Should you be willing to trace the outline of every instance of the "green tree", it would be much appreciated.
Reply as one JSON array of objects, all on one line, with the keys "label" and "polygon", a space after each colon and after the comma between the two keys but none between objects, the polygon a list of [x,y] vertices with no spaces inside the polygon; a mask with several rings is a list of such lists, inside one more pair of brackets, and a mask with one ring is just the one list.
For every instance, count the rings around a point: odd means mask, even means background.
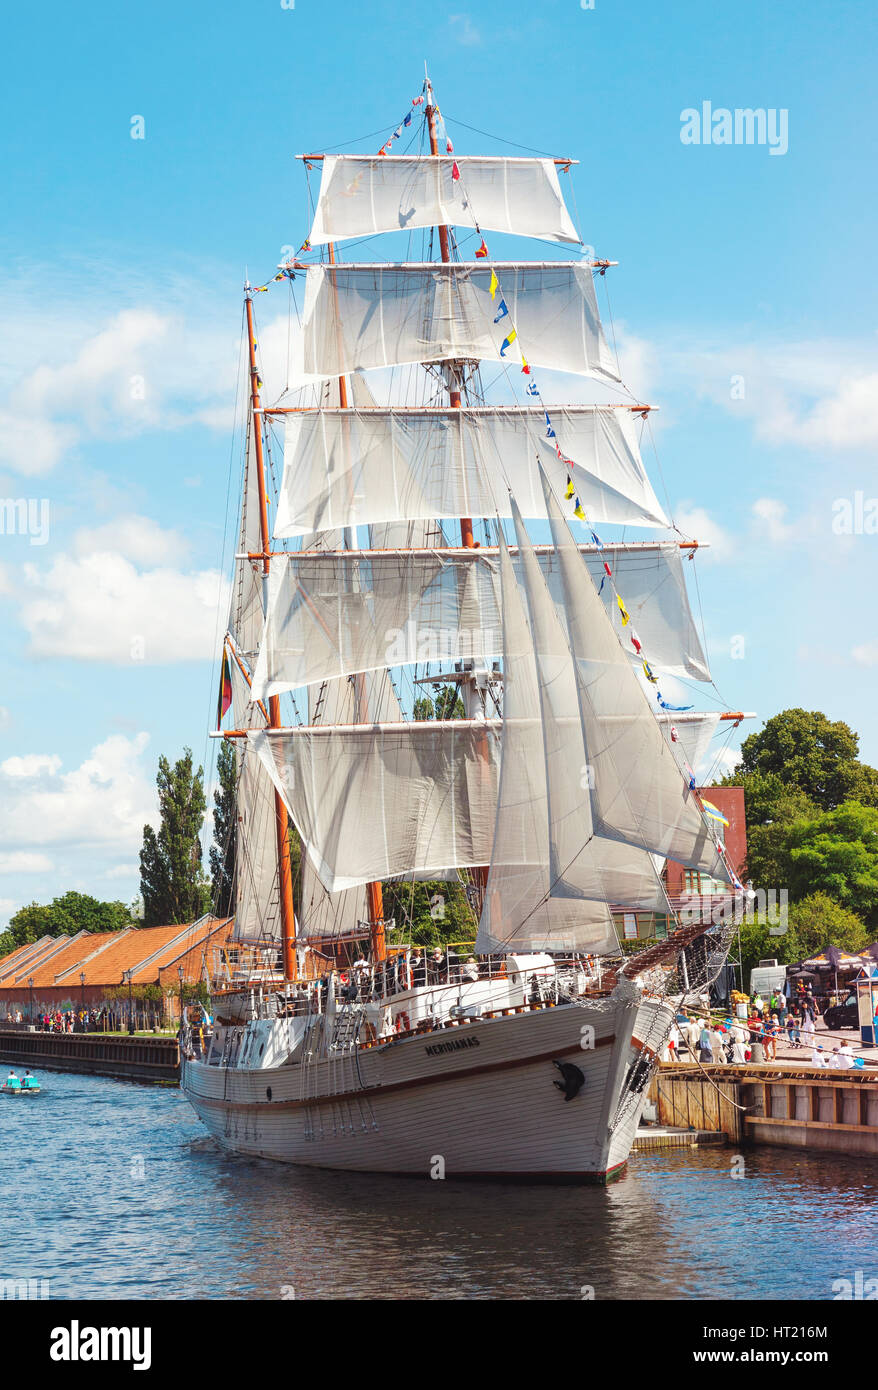
[{"label": "green tree", "polygon": [[742,785],[744,789],[747,836],[747,854],[746,875],[756,887],[771,888],[789,887],[787,840],[791,826],[798,820],[813,817],[819,808],[797,785],[787,783],[778,773],[756,771],[746,775],[732,774],[723,780],[723,785]]},{"label": "green tree", "polygon": [[237,782],[237,757],[231,740],[222,740],[217,760],[217,772],[219,787],[214,791],[213,842],[209,851],[211,878],[211,899],[217,916],[227,917],[232,911],[237,841],[236,800]]},{"label": "green tree", "polygon": [[203,868],[200,834],[206,809],[202,767],[194,770],[191,750],[187,748],[172,768],[165,756],[160,757],[157,778],[160,818],[158,833],[150,825],[144,826],[143,847],[140,855],[141,890],[144,906],[144,926],[183,923],[200,917],[208,909],[210,890]]},{"label": "green tree", "polygon": [[86,894],[70,890],[45,906],[34,902],[19,909],[10,920],[8,928],[0,939],[0,946],[5,944],[7,953],[17,947],[37,940],[44,935],[74,935],[81,931],[101,933],[120,931],[134,925],[129,908],[119,901],[104,902]]},{"label": "green tree", "polygon": [[762,729],[744,740],[741,750],[741,762],[732,776],[732,784],[742,784],[740,775],[772,774],[782,779],[786,786],[798,788],[821,810],[831,810],[845,801],[859,797],[869,804],[875,804],[878,793],[878,771],[858,761],[858,736],[845,722],[829,720],[823,712],[791,707],[770,718]]},{"label": "green tree", "polygon": [[750,973],[758,964],[761,959],[777,959],[779,964],[793,964],[802,959],[802,950],[792,921],[787,923],[787,930],[776,935],[782,923],[770,923],[763,914],[754,914],[754,921],[742,921],[739,928],[743,985],[744,991],[749,991]]},{"label": "green tree", "polygon": [[810,894],[799,902],[790,904],[788,916],[790,927],[795,937],[799,954],[796,959],[806,959],[818,953],[830,944],[855,954],[870,944],[872,936],[859,916],[845,908],[825,893],[819,891]]},{"label": "green tree", "polygon": [[795,898],[803,898],[819,889],[843,907],[861,914],[866,921],[878,922],[878,809],[852,801],[814,817],[796,821],[788,831],[789,885]]},{"label": "green tree", "polygon": [[462,884],[454,882],[425,882],[395,881],[382,884],[385,919],[394,919],[396,932],[394,939],[432,947],[449,942],[467,942],[475,939],[477,925]]},{"label": "green tree", "polygon": [[415,720],[432,720],[461,719],[465,717],[465,708],[456,686],[452,684],[446,684],[438,689],[432,698],[428,695],[422,696],[415,700],[413,708],[413,716]]}]

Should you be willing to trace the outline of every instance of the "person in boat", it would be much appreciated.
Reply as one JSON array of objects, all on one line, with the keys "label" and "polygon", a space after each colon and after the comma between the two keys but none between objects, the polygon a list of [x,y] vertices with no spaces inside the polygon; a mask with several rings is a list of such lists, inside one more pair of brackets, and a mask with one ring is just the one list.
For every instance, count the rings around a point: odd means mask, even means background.
[{"label": "person in boat", "polygon": [[428,979],[431,984],[437,984],[441,982],[445,975],[445,958],[440,948],[436,947],[428,961]]},{"label": "person in boat", "polygon": [[18,1089],[20,1086],[20,1082],[18,1077],[14,1070],[10,1070],[6,1080],[6,1085],[7,1089]]},{"label": "person in boat", "polygon": [[22,1087],[28,1089],[33,1089],[38,1088],[39,1083],[29,1070],[26,1070],[21,1082]]},{"label": "person in boat", "polygon": [[478,981],[479,977],[479,968],[478,963],[475,957],[470,955],[462,969],[462,977],[464,981]]},{"label": "person in boat", "polygon": [[427,981],[426,962],[420,951],[416,950],[411,957],[410,963],[413,987],[424,986]]}]

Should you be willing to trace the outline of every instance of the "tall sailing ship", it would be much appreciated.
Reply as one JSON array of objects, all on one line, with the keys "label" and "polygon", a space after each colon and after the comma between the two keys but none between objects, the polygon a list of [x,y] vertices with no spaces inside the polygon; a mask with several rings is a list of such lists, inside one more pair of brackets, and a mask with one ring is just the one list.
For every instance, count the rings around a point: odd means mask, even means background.
[{"label": "tall sailing ship", "polygon": [[[695,547],[674,532],[643,466],[639,439],[650,409],[628,395],[601,325],[595,283],[609,267],[582,245],[560,187],[573,159],[456,155],[428,81],[378,155],[311,154],[300,158],[321,176],[309,238],[269,283],[304,280],[303,373],[272,407],[264,404],[253,300],[267,286],[245,287],[249,393],[240,531],[223,667],[225,738],[236,748],[235,944],[212,965],[214,1028],[203,1048],[185,1028],[182,1088],[212,1136],[234,1152],[330,1168],[449,1176],[603,1181],[623,1169],[676,1001],[724,958],[722,934],[698,943],[710,923],[675,919],[661,876],[665,859],[739,889],[720,838],[716,810],[700,800],[693,772],[722,716],[670,705],[667,681],[711,679],[687,599],[683,562]],[[469,945],[425,954],[384,911],[383,883],[462,884],[474,924]],[[669,922],[666,939],[626,958],[617,933],[620,913],[647,913]],[[388,234],[406,238],[410,259],[341,262],[341,247]],[[495,260],[485,235],[540,239],[555,260]],[[598,527],[666,529],[660,540],[602,541]],[[587,380],[619,401],[579,404],[564,398]],[[298,912],[294,909],[291,826],[302,844]],[[283,477],[274,478],[276,431],[284,431]],[[444,692],[434,718],[429,690]]]}]

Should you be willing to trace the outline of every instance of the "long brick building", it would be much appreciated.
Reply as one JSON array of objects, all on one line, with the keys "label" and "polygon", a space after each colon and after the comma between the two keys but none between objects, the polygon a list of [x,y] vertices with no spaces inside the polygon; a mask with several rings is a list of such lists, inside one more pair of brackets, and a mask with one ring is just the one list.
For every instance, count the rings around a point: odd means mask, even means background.
[{"label": "long brick building", "polygon": [[109,993],[127,990],[129,978],[133,991],[148,984],[161,987],[171,1005],[169,1012],[175,1012],[181,969],[184,984],[192,986],[205,978],[213,954],[227,942],[234,919],[206,916],[194,922],[149,928],[133,928],[111,933],[81,932],[73,936],[44,937],[0,958],[0,1022],[20,1012],[24,1018],[63,1009],[98,1008],[105,1004]]}]

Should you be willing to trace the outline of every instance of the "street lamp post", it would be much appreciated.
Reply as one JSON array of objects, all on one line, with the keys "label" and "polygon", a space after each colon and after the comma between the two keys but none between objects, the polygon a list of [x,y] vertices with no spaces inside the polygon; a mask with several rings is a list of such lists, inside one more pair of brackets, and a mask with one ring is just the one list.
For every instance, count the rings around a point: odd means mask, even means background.
[{"label": "street lamp post", "polygon": [[180,1014],[179,1021],[181,1028],[183,1023],[183,1010],[184,988],[184,969],[181,964],[178,968],[179,990],[179,1012]]},{"label": "street lamp post", "polygon": [[132,970],[130,969],[123,973],[123,981],[127,976],[129,1009],[128,1018],[128,1031],[129,1035],[133,1035],[135,1031],[133,1016],[132,993]]},{"label": "street lamp post", "polygon": [[82,1024],[84,1033],[86,1031],[85,1018],[85,971],[80,971],[81,991],[81,1007],[83,1015]]},{"label": "street lamp post", "polygon": [[30,995],[29,1021],[33,1026],[34,1018],[34,992],[33,994],[34,979],[32,975],[28,980]]}]

